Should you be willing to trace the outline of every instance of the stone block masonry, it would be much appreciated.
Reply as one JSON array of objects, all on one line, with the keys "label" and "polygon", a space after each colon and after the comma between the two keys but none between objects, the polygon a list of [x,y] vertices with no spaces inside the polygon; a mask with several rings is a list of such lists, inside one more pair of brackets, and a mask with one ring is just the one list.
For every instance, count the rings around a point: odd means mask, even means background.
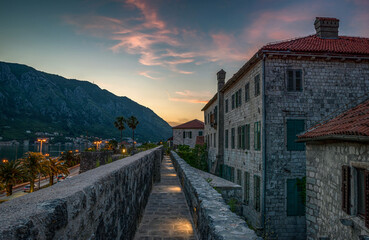
[{"label": "stone block masonry", "polygon": [[229,207],[224,201],[221,195],[210,186],[198,173],[174,152],[171,152],[171,157],[181,183],[194,223],[199,239],[230,239],[234,240],[249,239],[260,239],[253,230],[249,229],[244,221],[235,214],[231,212]]},{"label": "stone block masonry", "polygon": [[[160,165],[162,158],[162,147],[158,147],[112,163],[99,167],[50,187],[2,204],[0,214],[0,240],[19,239],[132,239],[144,210],[154,182],[160,180]],[[159,170],[159,174],[154,172]]]}]

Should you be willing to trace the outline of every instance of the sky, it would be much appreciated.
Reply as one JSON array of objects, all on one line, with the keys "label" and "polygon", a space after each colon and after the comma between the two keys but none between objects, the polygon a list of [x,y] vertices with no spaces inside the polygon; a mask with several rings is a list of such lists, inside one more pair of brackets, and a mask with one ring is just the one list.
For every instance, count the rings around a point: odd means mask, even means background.
[{"label": "sky", "polygon": [[62,1],[18,0],[0,0],[0,61],[19,63],[28,65],[42,71],[60,75],[67,78],[89,81],[119,96],[125,96],[149,108],[173,126],[196,118],[203,121],[202,107],[216,92],[216,74],[221,68],[227,72],[226,80],[230,78],[258,49],[267,43],[315,34],[314,24],[315,17],[334,17],[340,19],[339,35],[369,37],[369,0],[260,0],[256,1],[240,0],[107,0],[66,0]]}]

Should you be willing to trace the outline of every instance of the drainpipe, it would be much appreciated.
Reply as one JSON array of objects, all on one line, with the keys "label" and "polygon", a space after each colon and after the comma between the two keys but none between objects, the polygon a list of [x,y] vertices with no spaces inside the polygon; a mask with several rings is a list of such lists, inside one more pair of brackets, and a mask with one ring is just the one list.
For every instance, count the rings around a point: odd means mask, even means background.
[{"label": "drainpipe", "polygon": [[262,103],[262,135],[263,133],[262,140],[262,154],[263,170],[262,175],[263,183],[263,187],[262,208],[261,216],[262,224],[262,228],[264,231],[265,227],[265,220],[266,208],[265,204],[266,200],[265,194],[266,196],[266,176],[267,170],[266,172],[267,167],[266,160],[266,125],[265,121],[266,123],[265,94],[265,62],[266,58],[264,53],[263,55],[262,62],[262,84],[263,88]]}]

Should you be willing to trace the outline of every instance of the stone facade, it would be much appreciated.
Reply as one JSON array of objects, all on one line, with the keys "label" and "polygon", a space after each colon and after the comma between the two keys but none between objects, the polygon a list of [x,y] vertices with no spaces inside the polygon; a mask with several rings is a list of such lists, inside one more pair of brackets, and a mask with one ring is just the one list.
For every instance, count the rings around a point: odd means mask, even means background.
[{"label": "stone facade", "polygon": [[204,112],[205,118],[204,132],[205,140],[206,145],[207,143],[208,155],[208,165],[210,170],[215,162],[218,151],[217,152],[218,147],[217,142],[218,142],[217,135],[217,131],[218,130],[211,126],[210,117],[214,112],[215,107],[217,106],[217,102],[216,101],[208,107]]},{"label": "stone facade", "polygon": [[122,155],[120,154],[116,154],[115,155],[113,151],[98,151],[94,152],[84,152],[80,153],[81,158],[80,165],[80,173],[96,168],[96,166],[100,166],[105,165],[111,158],[111,161],[115,161],[122,157]]},{"label": "stone facade", "polygon": [[[194,148],[196,143],[196,137],[202,135],[204,131],[203,129],[173,129],[173,144],[174,146],[183,145],[187,145],[191,148]],[[189,132],[190,134],[191,132],[191,138],[190,136]],[[184,135],[184,131],[185,133],[185,138]],[[201,131],[201,135],[200,133]]]},{"label": "stone facade", "polygon": [[247,239],[255,239],[260,240],[261,238],[257,237],[256,233],[247,226],[246,223],[235,214],[230,211],[230,207],[225,203],[221,195],[216,191],[190,166],[173,151],[171,153],[171,157],[181,183],[197,232],[200,239],[232,239],[236,240]]},{"label": "stone facade", "polygon": [[153,183],[160,180],[160,166],[162,158],[162,146],[94,169],[52,186],[2,204],[0,214],[0,240],[17,239],[132,239],[134,235],[148,199]]},{"label": "stone facade", "polygon": [[[359,235],[364,235],[369,236],[369,230],[365,226],[364,218],[357,215],[357,184],[356,169],[369,169],[369,142],[361,143],[338,141],[321,141],[319,142],[307,142],[306,151],[306,178],[307,186],[306,190],[307,194],[306,208],[307,230],[307,239],[312,240],[318,239],[324,237],[334,240],[359,239]],[[352,206],[350,215],[342,210],[341,200],[342,168],[343,164],[351,167],[351,206]],[[353,226],[346,226],[341,223],[340,219],[352,220]]]},{"label": "stone facade", "polygon": [[[245,71],[233,84],[228,85],[224,92],[224,100],[228,102],[228,113],[224,113],[224,131],[228,130],[228,148],[224,148],[224,163],[232,172],[232,181],[240,182],[246,196],[245,185],[245,175],[249,174],[248,190],[249,201],[244,206],[244,213],[255,227],[263,227],[280,239],[306,239],[306,227],[305,216],[287,216],[287,180],[292,179],[300,179],[305,176],[306,168],[305,151],[287,150],[287,120],[303,120],[305,130],[322,120],[328,118],[332,114],[336,114],[350,106],[356,105],[369,90],[369,62],[350,60],[304,57],[265,54]],[[302,78],[302,91],[287,91],[287,70],[301,70]],[[237,128],[246,124],[250,124],[250,149],[239,149]],[[260,211],[255,211],[255,191],[254,176],[260,177]],[[260,122],[261,130],[261,150],[255,150],[254,142],[255,122]],[[241,105],[232,110],[232,96],[241,89]],[[254,96],[254,83],[256,75],[260,75],[260,95]],[[205,123],[205,136],[217,134],[217,130]],[[245,103],[245,86],[249,82],[250,100]],[[205,116],[211,112],[217,102],[215,101],[204,109]],[[235,148],[231,147],[231,128],[235,128]],[[209,147],[209,160],[214,161],[213,152],[217,152],[216,148]]]}]

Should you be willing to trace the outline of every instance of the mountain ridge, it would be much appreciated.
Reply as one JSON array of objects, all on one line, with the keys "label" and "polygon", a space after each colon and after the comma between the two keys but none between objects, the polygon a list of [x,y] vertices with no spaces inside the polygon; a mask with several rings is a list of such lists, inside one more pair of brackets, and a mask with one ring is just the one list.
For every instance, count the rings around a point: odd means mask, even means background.
[{"label": "mountain ridge", "polygon": [[[26,130],[37,131],[57,131],[74,136],[88,133],[92,135],[110,138],[121,136],[113,124],[117,116],[129,117],[135,115],[140,123],[135,132],[139,140],[146,141],[155,141],[164,140],[171,136],[171,126],[150,109],[124,96],[118,96],[86,80],[68,79],[61,76],[40,71],[24,64],[0,62],[0,135],[9,140],[12,133],[22,140],[27,138]],[[127,126],[123,136],[131,136],[131,131]],[[29,124],[24,124],[25,120]]]}]

